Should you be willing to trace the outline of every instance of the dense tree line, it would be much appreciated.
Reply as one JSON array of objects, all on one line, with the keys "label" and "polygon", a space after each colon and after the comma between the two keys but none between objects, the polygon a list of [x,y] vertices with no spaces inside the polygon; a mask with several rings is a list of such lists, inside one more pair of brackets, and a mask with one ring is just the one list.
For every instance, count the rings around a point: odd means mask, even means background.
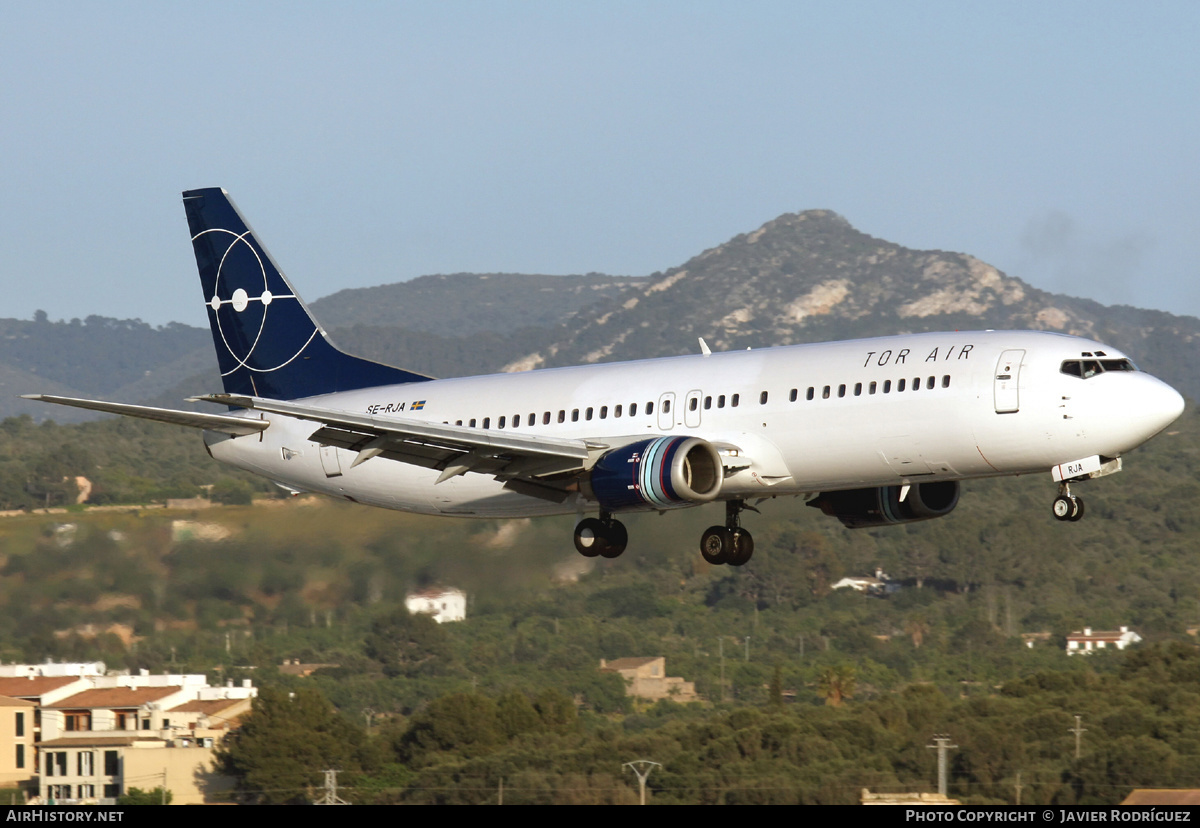
[{"label": "dense tree line", "polygon": [[[222,768],[238,780],[238,797],[249,802],[303,802],[317,796],[323,768],[341,768],[341,795],[355,802],[453,804],[542,804],[602,804],[635,802],[636,781],[621,766],[637,758],[660,763],[648,781],[653,801],[662,804],[854,804],[864,787],[875,791],[932,790],[936,757],[929,747],[933,733],[951,738],[950,795],[975,804],[1013,804],[1019,780],[1023,805],[1097,805],[1118,803],[1134,786],[1193,786],[1200,783],[1200,750],[1194,721],[1200,700],[1200,654],[1194,646],[1173,643],[1110,659],[1097,670],[1043,671],[1006,683],[993,693],[963,698],[920,682],[869,701],[825,706],[803,702],[706,706],[661,702],[641,713],[621,716],[578,713],[571,698],[557,690],[452,693],[434,698],[406,719],[387,719],[371,731],[335,713],[334,708],[310,687],[290,695],[273,689],[262,693],[245,725],[225,745]],[[1087,727],[1076,758],[1072,728],[1078,713]]]}]

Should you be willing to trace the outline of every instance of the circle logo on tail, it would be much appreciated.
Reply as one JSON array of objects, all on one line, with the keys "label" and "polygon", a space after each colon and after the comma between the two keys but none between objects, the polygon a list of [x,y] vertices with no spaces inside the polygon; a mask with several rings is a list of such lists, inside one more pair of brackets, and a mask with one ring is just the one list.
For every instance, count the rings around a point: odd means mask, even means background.
[{"label": "circle logo on tail", "polygon": [[[268,287],[268,276],[262,256],[251,241],[250,230],[240,234],[222,228],[213,228],[202,232],[193,238],[193,242],[202,235],[213,233],[225,234],[231,237],[218,265],[214,285],[214,293],[206,304],[213,312],[216,328],[226,349],[237,364],[221,374],[225,377],[241,368],[260,373],[269,373],[285,366],[297,358],[318,333],[315,325],[307,338],[294,352],[271,367],[250,364],[266,330],[269,306],[277,300],[299,300],[294,294],[273,294]],[[256,303],[261,304],[261,312],[256,331],[241,329],[238,336],[224,327],[230,322],[242,328],[242,322],[236,318],[222,320],[221,308],[230,307],[236,315],[241,315]],[[258,273],[252,277],[253,285],[230,285],[235,273],[245,280],[247,268],[252,272],[256,265]],[[246,339],[249,343],[242,353],[231,343],[231,339],[239,342]],[[253,257],[253,263],[249,263],[243,258],[242,247]],[[261,278],[261,290],[257,285]],[[252,320],[247,328],[253,328]],[[230,272],[225,272],[228,263]]]}]

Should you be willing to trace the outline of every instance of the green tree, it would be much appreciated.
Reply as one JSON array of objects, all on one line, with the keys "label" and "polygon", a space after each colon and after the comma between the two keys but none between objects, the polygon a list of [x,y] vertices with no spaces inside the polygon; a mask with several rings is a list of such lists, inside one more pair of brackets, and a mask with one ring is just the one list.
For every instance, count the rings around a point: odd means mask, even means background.
[{"label": "green tree", "polygon": [[170,805],[173,799],[173,793],[169,790],[164,790],[161,786],[150,790],[145,790],[135,787],[130,788],[122,795],[117,798],[116,804],[121,807],[135,805]]},{"label": "green tree", "polygon": [[411,725],[401,740],[401,753],[407,759],[420,758],[424,753],[453,751],[466,756],[489,752],[501,744],[504,738],[497,717],[497,706],[490,698],[474,693],[460,693],[441,697],[430,703],[424,711],[413,718]]},{"label": "green tree", "polygon": [[322,771],[331,768],[347,771],[360,770],[368,753],[364,731],[339,715],[325,697],[314,689],[303,689],[291,694],[281,689],[263,688],[254,702],[251,712],[241,727],[232,733],[216,756],[222,772],[234,778],[240,799],[249,804],[303,804],[311,802],[314,790],[322,781]]},{"label": "green tree", "polygon": [[819,695],[825,699],[826,704],[835,707],[840,706],[845,699],[854,697],[857,681],[855,668],[848,664],[840,664],[824,667],[819,674],[817,689]]},{"label": "green tree", "polygon": [[365,643],[366,655],[380,663],[384,673],[390,677],[404,676],[411,677],[435,672],[449,653],[449,636],[431,616],[424,614],[412,615],[403,606],[399,608],[374,622]]}]

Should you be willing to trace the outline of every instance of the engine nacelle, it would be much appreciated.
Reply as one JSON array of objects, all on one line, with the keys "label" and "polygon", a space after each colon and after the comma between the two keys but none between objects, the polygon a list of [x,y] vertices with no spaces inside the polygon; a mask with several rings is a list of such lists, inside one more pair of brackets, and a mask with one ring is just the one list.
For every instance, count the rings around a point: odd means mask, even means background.
[{"label": "engine nacelle", "polygon": [[634,443],[612,450],[601,456],[591,471],[588,481],[592,495],[600,504],[603,510],[611,512],[635,509],[661,509],[681,507],[711,501],[719,493],[724,477],[723,463],[715,447],[706,441],[693,437],[665,436]]},{"label": "engine nacelle", "polygon": [[959,481],[938,481],[911,485],[904,500],[900,501],[901,485],[843,491],[824,492],[806,504],[822,510],[825,514],[836,517],[848,528],[858,528],[908,523],[945,516],[956,507],[960,492]]}]

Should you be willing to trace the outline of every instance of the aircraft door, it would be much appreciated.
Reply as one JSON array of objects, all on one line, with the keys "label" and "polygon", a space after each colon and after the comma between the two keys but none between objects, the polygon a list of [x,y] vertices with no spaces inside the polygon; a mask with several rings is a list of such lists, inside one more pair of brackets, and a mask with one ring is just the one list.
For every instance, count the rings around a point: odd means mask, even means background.
[{"label": "aircraft door", "polygon": [[685,425],[690,428],[696,428],[700,426],[701,422],[701,416],[702,394],[701,390],[693,390],[688,392],[684,402],[684,417]]},{"label": "aircraft door", "polygon": [[675,410],[674,412],[675,394],[672,392],[666,392],[661,395],[658,402],[658,425],[661,430],[667,431],[672,430],[675,424]]},{"label": "aircraft door", "polygon": [[321,445],[319,453],[322,467],[327,478],[340,476],[342,472],[339,460],[338,451],[334,446]]},{"label": "aircraft door", "polygon": [[1019,378],[1021,366],[1025,350],[1006,350],[1001,355],[997,364],[994,383],[994,400],[996,413],[1014,413],[1019,411]]}]

